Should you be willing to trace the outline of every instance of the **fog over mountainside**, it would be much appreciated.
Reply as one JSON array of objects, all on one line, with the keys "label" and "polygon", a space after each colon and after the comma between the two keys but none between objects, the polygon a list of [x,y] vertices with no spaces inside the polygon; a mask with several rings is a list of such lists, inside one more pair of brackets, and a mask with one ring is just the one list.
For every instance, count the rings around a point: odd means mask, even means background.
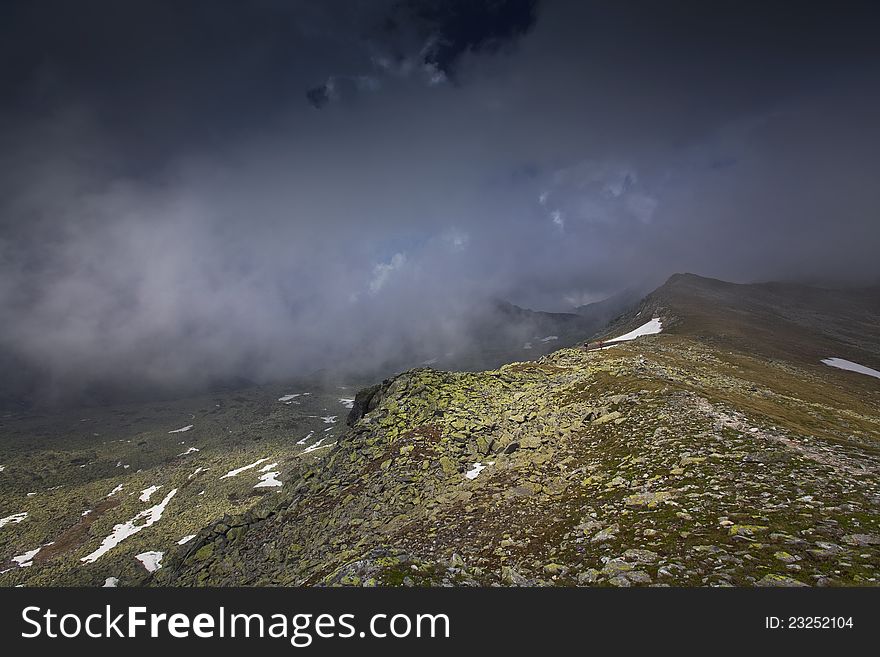
[{"label": "fog over mountainside", "polygon": [[[14,404],[91,400],[150,391],[174,394],[222,384],[287,380],[329,371],[369,375],[437,359],[451,367],[486,367],[536,351],[550,334],[574,340],[599,330],[595,323],[560,319],[567,333],[497,305],[497,300],[537,311],[567,313],[630,289],[649,290],[680,270],[742,283],[775,280],[858,287],[880,282],[876,151],[880,139],[876,11],[856,2],[831,11],[800,7],[796,17],[781,3],[599,3],[556,0],[321,2],[3,2],[0,30],[0,352],[4,398]],[[487,332],[497,337],[487,354]]]}]

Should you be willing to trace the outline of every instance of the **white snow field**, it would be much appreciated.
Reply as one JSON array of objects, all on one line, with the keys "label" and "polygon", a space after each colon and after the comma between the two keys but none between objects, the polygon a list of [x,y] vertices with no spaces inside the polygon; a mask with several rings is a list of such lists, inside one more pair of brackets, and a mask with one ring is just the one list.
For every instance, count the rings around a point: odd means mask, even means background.
[{"label": "white snow field", "polygon": [[613,338],[605,341],[605,343],[609,343],[633,340],[641,336],[657,334],[662,331],[662,323],[659,318],[655,318],[630,332],[616,338]]},{"label": "white snow field", "polygon": [[12,557],[12,560],[19,564],[19,567],[24,568],[29,567],[33,565],[33,558],[39,553],[42,548],[53,544],[53,542],[49,542],[34,549],[26,552],[24,554]]},{"label": "white snow field", "polygon": [[149,551],[135,555],[135,558],[143,564],[147,571],[153,572],[157,570],[161,567],[161,560],[164,555],[164,553],[160,551]]},{"label": "white snow field", "polygon": [[228,472],[224,475],[219,478],[221,479],[229,478],[236,476],[242,472],[249,470],[261,464],[268,460],[268,458],[261,458],[254,462],[243,467],[232,470]]},{"label": "white snow field", "polygon": [[0,527],[4,527],[8,524],[17,524],[23,521],[27,516],[27,512],[22,512],[20,513],[16,513],[6,517],[0,519]]},{"label": "white snow field", "polygon": [[276,478],[280,473],[280,471],[269,471],[259,476],[260,481],[253,488],[278,487],[282,487],[282,482]]},{"label": "white snow field", "polygon": [[187,479],[190,480],[194,478],[196,476],[201,472],[202,472],[208,469],[203,467],[199,466],[201,467],[197,467],[195,471],[189,475],[188,475]]},{"label": "white snow field", "polygon": [[472,480],[474,479],[487,467],[494,464],[494,460],[484,465],[480,462],[475,463],[470,470],[465,473],[465,478]]},{"label": "white snow field", "polygon": [[190,430],[195,426],[193,425],[188,425],[181,428],[167,432],[170,434],[186,432]]},{"label": "white snow field", "polygon": [[315,451],[319,449],[323,449],[334,446],[337,443],[335,442],[324,445],[322,444],[326,438],[326,437],[319,439],[318,441],[301,452],[301,454],[307,454]]},{"label": "white snow field", "polygon": [[856,372],[877,378],[880,378],[880,371],[868,367],[854,362],[839,358],[827,358],[820,361],[829,366],[845,370]]},{"label": "white snow field", "polygon": [[139,497],[139,501],[148,502],[153,493],[157,492],[162,485],[151,485],[151,486],[141,491],[141,495]]},{"label": "white snow field", "polygon": [[292,404],[297,397],[310,395],[311,393],[305,392],[307,393],[300,393],[288,394],[278,398],[278,401],[287,405]]}]

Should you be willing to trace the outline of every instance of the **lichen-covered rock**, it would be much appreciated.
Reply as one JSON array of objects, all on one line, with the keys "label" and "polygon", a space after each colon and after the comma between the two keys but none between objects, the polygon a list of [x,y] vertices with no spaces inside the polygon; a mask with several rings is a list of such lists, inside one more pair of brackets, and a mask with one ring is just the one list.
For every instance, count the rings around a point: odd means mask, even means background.
[{"label": "lichen-covered rock", "polygon": [[776,574],[767,574],[758,581],[756,582],[756,586],[769,587],[805,587],[809,585],[790,577]]},{"label": "lichen-covered rock", "polygon": [[655,492],[646,492],[633,495],[627,497],[625,503],[627,507],[644,507],[652,509],[674,498],[675,494],[670,491],[657,491]]}]

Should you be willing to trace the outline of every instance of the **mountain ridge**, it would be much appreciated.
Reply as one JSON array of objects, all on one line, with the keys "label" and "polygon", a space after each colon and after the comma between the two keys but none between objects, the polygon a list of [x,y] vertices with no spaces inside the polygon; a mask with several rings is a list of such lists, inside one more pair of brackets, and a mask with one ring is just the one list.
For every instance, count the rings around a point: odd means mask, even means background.
[{"label": "mountain ridge", "polygon": [[[157,421],[146,416],[154,410],[140,405],[65,419],[57,441],[39,417],[1,420],[5,431],[37,452],[5,452],[0,487],[4,521],[0,549],[15,559],[0,569],[3,584],[99,584],[112,577],[123,585],[726,586],[876,585],[880,578],[880,384],[870,373],[876,348],[873,291],[814,291],[809,287],[731,285],[694,276],[673,277],[597,334],[602,338],[636,337],[585,350],[586,335],[553,353],[483,371],[444,371],[425,366],[401,372],[364,389],[255,387],[157,408]],[[158,518],[98,558],[82,562],[122,528],[131,527],[161,497]],[[161,567],[150,574],[136,557],[147,552],[162,553]],[[831,367],[828,358],[847,358],[866,367],[867,373]],[[71,421],[82,436],[70,446]]]},{"label": "mountain ridge", "polygon": [[[707,308],[693,317],[694,286],[705,295],[729,298],[730,287],[679,275],[645,298],[638,309],[617,321],[617,333],[652,315],[663,319],[663,332],[596,351],[566,348],[535,361],[509,364],[488,373],[440,372],[427,368],[408,371],[360,393],[349,418],[351,431],[315,470],[310,470],[287,501],[244,518],[226,519],[208,530],[170,568],[156,573],[153,584],[226,584],[237,580],[250,584],[569,585],[802,585],[877,582],[879,536],[877,524],[880,422],[877,384],[867,377],[806,362],[804,350],[769,349],[795,358],[768,361],[760,354],[725,350],[759,335],[764,314],[731,320],[742,308]],[[709,336],[707,320],[719,312],[728,333]],[[746,286],[739,305],[763,310]],[[828,391],[825,380],[835,376],[853,385]],[[820,331],[813,316],[803,334],[815,337]],[[798,322],[781,315],[772,319],[789,329]],[[235,565],[235,575],[218,570],[217,561]],[[270,558],[252,560],[258,545]],[[823,338],[816,350],[835,341]]]}]

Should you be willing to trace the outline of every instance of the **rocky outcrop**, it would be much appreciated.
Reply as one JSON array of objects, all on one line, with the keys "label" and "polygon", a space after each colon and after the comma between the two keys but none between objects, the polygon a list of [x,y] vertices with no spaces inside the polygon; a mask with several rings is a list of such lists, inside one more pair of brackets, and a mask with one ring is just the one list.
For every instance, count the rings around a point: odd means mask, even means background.
[{"label": "rocky outcrop", "polygon": [[391,380],[387,380],[382,383],[378,384],[362,389],[357,392],[351,409],[346,419],[346,423],[349,427],[353,426],[365,415],[376,408],[380,402],[382,397],[382,391],[387,388]]}]

